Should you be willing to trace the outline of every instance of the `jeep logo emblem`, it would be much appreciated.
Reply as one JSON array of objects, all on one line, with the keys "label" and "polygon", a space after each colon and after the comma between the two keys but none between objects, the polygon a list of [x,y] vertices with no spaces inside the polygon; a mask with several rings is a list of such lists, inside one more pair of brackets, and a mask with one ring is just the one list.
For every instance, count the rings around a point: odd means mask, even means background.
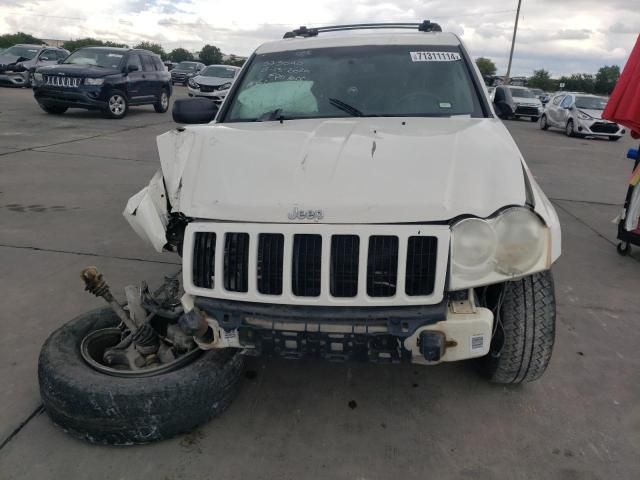
[{"label": "jeep logo emblem", "polygon": [[317,210],[303,210],[296,207],[288,214],[289,220],[309,220],[318,221],[324,218],[323,212],[321,209]]}]

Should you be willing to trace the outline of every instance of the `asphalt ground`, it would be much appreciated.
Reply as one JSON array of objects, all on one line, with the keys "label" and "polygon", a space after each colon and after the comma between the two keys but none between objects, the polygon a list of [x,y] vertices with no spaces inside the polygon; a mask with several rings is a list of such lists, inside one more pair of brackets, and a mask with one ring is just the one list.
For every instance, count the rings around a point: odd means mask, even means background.
[{"label": "asphalt ground", "polygon": [[513,388],[486,384],[467,362],[432,367],[337,364],[308,360],[248,359],[242,391],[229,411],[189,435],[150,445],[122,448],[98,447],[73,439],[54,425],[41,408],[37,382],[37,357],[43,341],[59,325],[102,302],[84,293],[78,273],[85,265],[98,265],[115,291],[145,278],[153,285],[180,266],[177,255],[157,254],[134,234],[120,214],[128,198],[144,186],[159,167],[155,136],[173,127],[170,114],[156,114],[151,107],[136,107],[121,121],[103,119],[99,113],[73,110],[62,116],[47,115],[38,108],[29,90],[4,88],[0,90],[0,446],[0,479],[325,479],[640,479],[640,362],[638,326],[640,315],[640,247],[624,259],[615,252],[616,225],[612,221],[621,209],[632,164],[625,157],[626,148],[635,145],[629,136],[618,142],[567,137],[561,132],[541,132],[536,124],[518,120],[506,123],[540,184],[556,206],[563,226],[563,255],[554,268],[558,309],[557,341],[548,372],[537,382]]}]

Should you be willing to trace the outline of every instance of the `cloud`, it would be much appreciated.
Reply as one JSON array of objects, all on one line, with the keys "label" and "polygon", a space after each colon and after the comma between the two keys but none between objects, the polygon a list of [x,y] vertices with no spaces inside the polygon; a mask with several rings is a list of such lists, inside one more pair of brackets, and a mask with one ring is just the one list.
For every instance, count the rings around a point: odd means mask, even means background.
[{"label": "cloud", "polygon": [[563,29],[554,34],[549,37],[550,39],[559,40],[585,40],[590,38],[593,32],[588,29],[575,30],[569,29]]}]

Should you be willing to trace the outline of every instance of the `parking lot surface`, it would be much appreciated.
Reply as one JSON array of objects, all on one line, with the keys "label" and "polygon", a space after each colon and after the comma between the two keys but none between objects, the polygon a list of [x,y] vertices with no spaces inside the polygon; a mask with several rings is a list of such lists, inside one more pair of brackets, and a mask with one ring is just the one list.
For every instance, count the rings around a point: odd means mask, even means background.
[{"label": "parking lot surface", "polygon": [[[562,132],[542,132],[533,122],[517,121],[506,123],[538,181],[556,206],[563,228],[563,255],[554,270],[558,308],[556,347],[547,373],[537,382],[514,388],[486,384],[467,363],[445,364],[436,367],[386,366],[248,358],[243,389],[228,412],[191,434],[152,445],[118,448],[94,446],[72,438],[53,425],[41,408],[37,380],[37,360],[40,346],[52,331],[71,318],[103,303],[83,292],[78,272],[86,265],[97,265],[122,299],[122,287],[146,279],[153,285],[179,268],[180,258],[172,254],[158,255],[131,231],[121,214],[127,199],[144,186],[159,167],[155,136],[173,127],[170,114],[156,114],[151,107],[134,107],[124,120],[106,120],[98,113],[72,109],[62,116],[47,115],[39,109],[28,89],[0,89],[0,373],[0,479],[210,479],[450,479],[640,479],[640,354],[637,330],[640,317],[640,248],[624,259],[615,252],[616,225],[612,221],[620,211],[632,165],[625,157],[627,148],[634,145],[628,136],[619,142],[565,137]],[[176,87],[176,95],[184,95],[184,87]]]}]

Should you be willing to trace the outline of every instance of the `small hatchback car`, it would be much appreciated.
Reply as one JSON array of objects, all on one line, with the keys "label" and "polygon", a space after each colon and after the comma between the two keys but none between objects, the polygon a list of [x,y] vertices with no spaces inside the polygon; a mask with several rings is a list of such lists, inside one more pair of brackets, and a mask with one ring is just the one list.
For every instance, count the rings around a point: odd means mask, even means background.
[{"label": "small hatchback car", "polygon": [[601,119],[601,117],[608,100],[607,98],[588,94],[566,92],[562,92],[555,95],[547,105],[540,119],[540,128],[545,131],[550,127],[556,127],[564,130],[567,136],[579,136],[603,137],[613,141],[619,140],[625,134],[625,129],[616,123]]},{"label": "small hatchback car", "polygon": [[152,104],[156,112],[162,113],[167,111],[172,90],[170,75],[159,56],[146,50],[103,47],[86,47],[75,51],[58,65],[44,67],[37,69],[33,76],[33,87],[35,99],[45,112],[53,114],[62,114],[69,108],[100,109],[107,117],[118,119],[125,117],[130,106]]}]

